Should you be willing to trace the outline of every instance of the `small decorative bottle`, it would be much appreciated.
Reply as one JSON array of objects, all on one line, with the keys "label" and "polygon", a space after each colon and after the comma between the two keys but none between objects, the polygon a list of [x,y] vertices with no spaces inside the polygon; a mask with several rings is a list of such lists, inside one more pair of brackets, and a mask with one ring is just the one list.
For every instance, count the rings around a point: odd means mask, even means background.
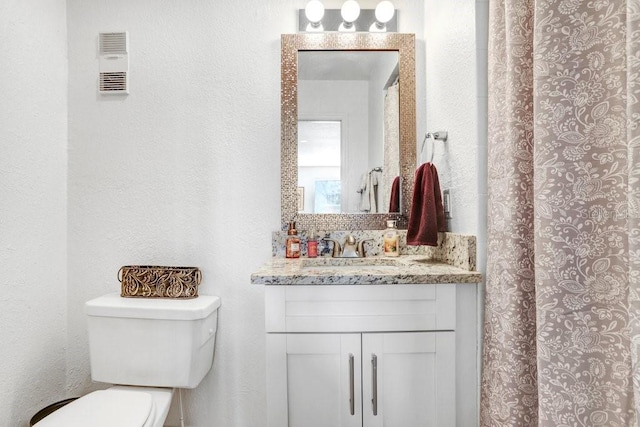
[{"label": "small decorative bottle", "polygon": [[295,221],[290,221],[289,228],[287,232],[286,245],[286,258],[300,258],[300,239],[295,228]]},{"label": "small decorative bottle", "polygon": [[387,220],[387,228],[383,235],[383,252],[385,256],[399,256],[400,251],[399,242],[399,235],[398,231],[396,227],[396,221],[392,220]]},{"label": "small decorative bottle", "polygon": [[307,243],[307,256],[310,258],[316,258],[318,255],[318,244],[317,237],[314,229],[309,235]]}]

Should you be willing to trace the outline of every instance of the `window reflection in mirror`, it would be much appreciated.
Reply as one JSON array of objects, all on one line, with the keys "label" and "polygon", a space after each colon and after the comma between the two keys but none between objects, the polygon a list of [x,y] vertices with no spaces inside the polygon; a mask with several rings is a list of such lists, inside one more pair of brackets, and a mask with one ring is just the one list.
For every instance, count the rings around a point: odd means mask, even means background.
[{"label": "window reflection in mirror", "polygon": [[[399,135],[398,51],[299,51],[298,56],[298,187],[304,187],[304,213],[389,213],[392,184],[395,178],[400,174]],[[312,161],[306,157],[310,138],[307,131],[314,127],[322,134],[314,137],[319,141],[328,139],[332,134],[340,143],[332,151],[337,158],[330,160],[317,158],[316,172],[330,164],[334,169],[332,174],[320,175],[311,173],[310,166],[302,166]],[[340,189],[339,203],[324,203],[316,197],[316,188],[333,189],[326,197],[336,199],[336,189]],[[339,123],[337,130],[319,129],[329,123]],[[315,181],[339,181],[341,184],[325,182],[316,186]]]},{"label": "window reflection in mirror", "polygon": [[298,122],[298,187],[304,189],[301,193],[304,198],[304,202],[300,204],[303,213],[340,213],[342,204],[341,167],[341,122],[336,120],[307,120]]}]

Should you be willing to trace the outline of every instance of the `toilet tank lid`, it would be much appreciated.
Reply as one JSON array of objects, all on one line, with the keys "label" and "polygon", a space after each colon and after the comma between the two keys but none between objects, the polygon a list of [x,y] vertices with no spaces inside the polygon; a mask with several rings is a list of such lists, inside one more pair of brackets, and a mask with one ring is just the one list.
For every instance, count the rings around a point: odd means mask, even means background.
[{"label": "toilet tank lid", "polygon": [[221,304],[219,297],[215,296],[201,295],[197,298],[189,299],[151,298],[129,298],[121,297],[119,293],[113,293],[96,298],[85,303],[85,313],[90,316],[103,317],[119,317],[149,319],[184,320],[193,320],[205,318],[214,312]]}]

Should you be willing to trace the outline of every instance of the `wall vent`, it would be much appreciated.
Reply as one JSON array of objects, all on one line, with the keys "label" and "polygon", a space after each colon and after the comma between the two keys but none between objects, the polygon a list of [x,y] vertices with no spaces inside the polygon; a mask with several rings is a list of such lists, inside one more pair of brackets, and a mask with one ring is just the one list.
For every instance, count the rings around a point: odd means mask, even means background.
[{"label": "wall vent", "polygon": [[112,54],[117,55],[126,55],[128,52],[128,32],[114,32],[112,33],[100,33],[99,37],[100,43],[100,55],[108,55]]},{"label": "wall vent", "polygon": [[106,72],[104,73],[100,73],[100,93],[128,93],[127,82],[127,72]]},{"label": "wall vent", "polygon": [[110,32],[108,33],[99,33],[99,40],[100,73],[99,84],[99,93],[107,95],[122,94],[129,94],[129,64],[128,53],[129,49],[128,40],[128,32]]}]

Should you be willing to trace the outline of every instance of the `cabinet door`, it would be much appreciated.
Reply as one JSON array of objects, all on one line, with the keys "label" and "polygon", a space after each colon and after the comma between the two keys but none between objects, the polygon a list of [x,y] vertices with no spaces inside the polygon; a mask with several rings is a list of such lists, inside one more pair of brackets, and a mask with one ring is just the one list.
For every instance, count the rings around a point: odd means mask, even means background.
[{"label": "cabinet door", "polygon": [[269,427],[362,427],[361,396],[361,334],[268,334],[268,387]]},{"label": "cabinet door", "polygon": [[365,427],[455,427],[455,332],[408,332],[406,333],[371,333],[363,334],[362,344],[363,370],[363,418]]}]

